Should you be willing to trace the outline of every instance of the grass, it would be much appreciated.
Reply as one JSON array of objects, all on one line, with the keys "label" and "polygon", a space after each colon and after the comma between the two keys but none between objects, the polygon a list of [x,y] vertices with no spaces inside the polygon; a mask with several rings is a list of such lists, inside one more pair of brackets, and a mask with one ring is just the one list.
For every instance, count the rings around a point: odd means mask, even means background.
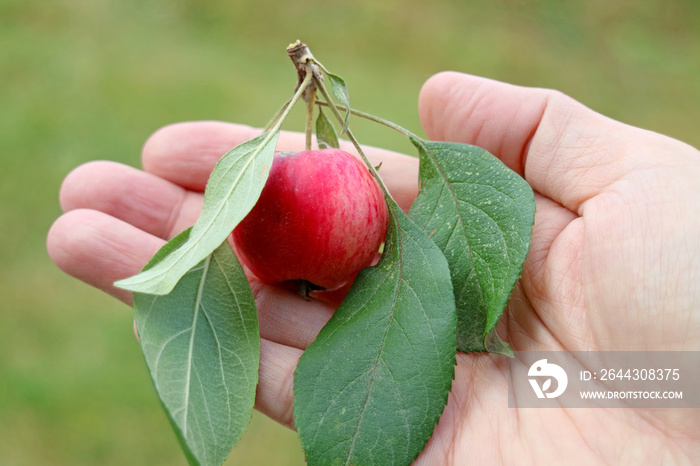
[{"label": "grass", "polygon": [[[47,258],[44,243],[47,230],[60,211],[56,197],[63,177],[74,167],[89,160],[107,159],[138,166],[141,145],[148,135],[162,125],[182,120],[217,119],[262,126],[291,93],[296,79],[283,47],[298,38],[304,40],[329,69],[346,78],[354,107],[385,117],[420,133],[415,101],[421,84],[433,73],[449,68],[523,85],[558,88],[606,115],[700,145],[700,60],[699,5],[692,0],[558,2],[554,0],[499,0],[494,2],[365,0],[355,2],[248,0],[238,2],[61,0],[51,2],[0,0],[0,226],[0,296],[0,465],[184,464],[184,460],[155,395],[131,328],[130,309],[60,273]],[[304,464],[296,435],[257,414],[227,464]],[[410,152],[409,143],[384,129],[358,123],[356,134],[366,143]],[[291,129],[301,128],[301,118],[294,118]]]}]

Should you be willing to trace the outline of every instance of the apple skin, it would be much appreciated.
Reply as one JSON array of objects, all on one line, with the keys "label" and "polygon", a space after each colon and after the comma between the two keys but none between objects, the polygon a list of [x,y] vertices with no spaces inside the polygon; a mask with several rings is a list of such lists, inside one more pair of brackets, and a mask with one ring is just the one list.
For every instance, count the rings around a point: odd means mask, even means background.
[{"label": "apple skin", "polygon": [[382,191],[364,164],[348,153],[338,149],[322,149],[294,153],[284,152],[276,153],[267,182],[256,205],[234,230],[232,235],[235,248],[241,261],[262,282],[272,284],[293,280],[304,280],[327,290],[337,289],[356,276],[357,272],[373,262],[386,235],[388,222],[388,212]]}]

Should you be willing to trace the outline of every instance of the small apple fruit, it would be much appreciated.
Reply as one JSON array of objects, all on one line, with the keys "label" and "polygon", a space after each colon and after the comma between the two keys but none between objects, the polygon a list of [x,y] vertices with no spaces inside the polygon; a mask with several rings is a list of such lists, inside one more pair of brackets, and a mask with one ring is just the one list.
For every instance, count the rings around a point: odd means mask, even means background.
[{"label": "small apple fruit", "polygon": [[364,164],[348,153],[338,149],[323,149],[294,153],[280,152],[275,155],[269,176],[259,199],[251,211],[232,232],[233,240],[240,259],[262,282],[274,284],[290,280],[301,280],[327,290],[337,289],[353,278],[359,270],[371,264],[376,257],[387,233],[388,213],[382,191]]}]

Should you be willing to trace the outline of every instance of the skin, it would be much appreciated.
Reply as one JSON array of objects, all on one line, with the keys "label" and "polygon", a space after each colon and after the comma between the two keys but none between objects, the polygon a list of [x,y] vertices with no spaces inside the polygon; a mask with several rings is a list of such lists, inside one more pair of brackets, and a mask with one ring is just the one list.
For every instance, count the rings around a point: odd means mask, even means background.
[{"label": "skin", "polygon": [[303,279],[328,290],[338,289],[363,268],[372,263],[386,235],[388,213],[381,189],[363,163],[346,152],[335,149],[327,149],[276,155],[266,184],[258,201],[253,209],[234,230],[233,239],[239,258],[262,282],[274,284],[289,280]]},{"label": "skin", "polygon": [[[425,130],[431,139],[470,143],[484,147],[525,178],[535,191],[537,210],[531,246],[522,275],[499,326],[499,333],[517,350],[700,350],[700,216],[697,207],[700,196],[700,152],[676,140],[611,120],[554,91],[519,87],[462,74],[442,73],[428,80],[420,94],[419,111]],[[155,133],[143,148],[143,171],[108,162],[94,162],[78,168],[67,177],[60,194],[64,213],[49,231],[48,250],[55,263],[68,273],[130,304],[130,293],[112,287],[113,281],[135,274],[167,239],[193,222],[201,205],[201,191],[217,158],[231,146],[257,134],[257,130],[237,125],[203,122],[169,126]],[[456,375],[448,404],[430,442],[415,464],[697,464],[700,460],[700,418],[698,410],[570,409],[513,409],[507,407],[507,362],[504,357],[458,353]],[[333,312],[336,304],[332,298],[308,302],[288,291],[251,280],[261,316],[262,356],[256,408],[292,428],[292,374],[298,358]],[[373,163],[382,162],[382,176],[401,207],[407,210],[417,193],[417,160],[375,149],[368,149]],[[284,134],[279,149],[294,150],[304,146],[301,135]]]}]

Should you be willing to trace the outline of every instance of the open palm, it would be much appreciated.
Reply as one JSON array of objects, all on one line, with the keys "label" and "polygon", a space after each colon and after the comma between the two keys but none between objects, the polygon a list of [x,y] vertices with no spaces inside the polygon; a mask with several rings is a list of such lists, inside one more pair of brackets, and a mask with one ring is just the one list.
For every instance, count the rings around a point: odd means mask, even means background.
[{"label": "open palm", "polygon": [[[444,73],[429,80],[421,94],[420,113],[430,139],[470,143],[486,148],[524,177],[535,191],[537,210],[530,251],[520,280],[498,329],[516,350],[700,350],[700,214],[700,152],[674,140],[612,121],[553,91],[523,88],[456,73]],[[66,272],[130,304],[131,293],[112,287],[114,281],[136,274],[165,241],[193,223],[200,211],[204,186],[217,159],[231,147],[258,134],[256,129],[223,123],[203,122],[173,125],[160,130],[145,144],[142,171],[110,162],[91,162],[69,174],[60,193],[64,212],[49,232],[48,247],[52,259]],[[416,464],[617,464],[692,463],[700,461],[700,417],[697,410],[514,409],[507,406],[508,362],[501,356],[458,353],[456,376],[447,406],[432,438]],[[331,295],[309,302],[285,289],[261,284],[250,276],[259,311],[262,341],[260,376],[255,407],[292,428],[292,375],[299,357],[331,315],[339,297]],[[417,159],[371,148],[368,155],[375,162],[382,162],[382,177],[401,207],[408,210],[418,191]],[[298,150],[304,143],[298,134],[283,135],[278,150]]]}]

